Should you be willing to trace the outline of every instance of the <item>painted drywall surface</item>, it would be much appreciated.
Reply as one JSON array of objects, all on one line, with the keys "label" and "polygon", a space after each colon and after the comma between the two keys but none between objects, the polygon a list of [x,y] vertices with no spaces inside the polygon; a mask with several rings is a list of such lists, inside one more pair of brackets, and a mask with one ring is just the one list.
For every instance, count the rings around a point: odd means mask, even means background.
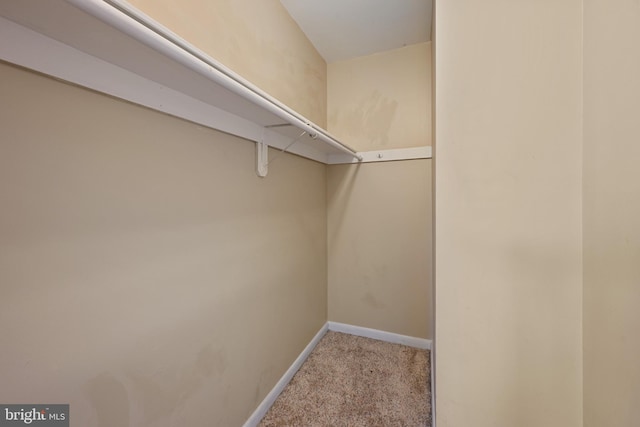
[{"label": "painted drywall surface", "polygon": [[431,105],[430,101],[431,43],[427,42],[368,56],[328,64],[327,69],[328,128],[332,134],[359,151],[413,147],[431,145]]},{"label": "painted drywall surface", "polygon": [[437,427],[531,427],[546,426],[569,427],[582,426],[582,292],[581,219],[582,1],[576,0],[557,2],[513,2],[492,0],[488,1],[438,1],[435,11],[436,29],[436,96],[435,249]]},{"label": "painted drywall surface", "polygon": [[43,77],[0,63],[0,201],[0,343],[1,403],[71,403],[72,425],[105,427],[198,425],[221,426],[241,425],[326,321],[326,169],[324,165],[286,154],[273,163],[265,180],[254,173],[254,144],[246,141]]},{"label": "painted drywall surface", "polygon": [[[346,323],[423,338],[431,338],[431,253],[431,160],[413,160],[389,163],[374,163],[362,165],[332,166],[328,169],[329,320]],[[328,130],[359,151],[400,148],[430,145],[430,108],[431,43],[422,43],[403,48],[355,59],[328,64]]]},{"label": "painted drywall surface", "polygon": [[[437,339],[436,334],[436,311],[435,301],[437,300],[435,282],[435,247],[436,243],[435,228],[436,224],[435,197],[435,177],[437,165],[434,159],[432,163],[430,182],[432,206],[432,216],[431,227],[432,237],[431,241],[432,259],[432,269],[430,273],[431,287],[431,310],[430,314],[431,324],[430,334],[432,338],[430,363],[431,375],[431,413],[432,423],[436,426],[435,421],[437,417],[437,408],[435,404],[435,397],[437,393],[436,366]],[[437,24],[434,17],[437,4],[433,1],[432,8],[431,57],[431,80],[430,82],[431,94],[430,104],[431,108],[431,125],[432,159],[436,158],[435,134],[436,128],[435,106],[436,90],[436,70],[434,66],[436,54],[436,28]]]},{"label": "painted drywall surface", "polygon": [[354,165],[333,165],[328,168],[328,240],[329,320],[423,338],[431,338],[430,312],[431,236],[431,189],[429,184],[431,172],[431,159]]},{"label": "painted drywall surface", "polygon": [[629,427],[638,425],[640,417],[640,368],[638,361],[640,346],[640,171],[637,164],[640,157],[640,57],[637,53],[640,46],[640,2],[621,0],[614,1],[589,0],[584,2],[584,190],[584,312],[584,426],[589,427]]},{"label": "painted drywall surface", "polygon": [[322,127],[326,127],[326,63],[278,0],[213,0],[204,2],[199,0],[130,0],[130,3],[243,77],[304,116]]}]

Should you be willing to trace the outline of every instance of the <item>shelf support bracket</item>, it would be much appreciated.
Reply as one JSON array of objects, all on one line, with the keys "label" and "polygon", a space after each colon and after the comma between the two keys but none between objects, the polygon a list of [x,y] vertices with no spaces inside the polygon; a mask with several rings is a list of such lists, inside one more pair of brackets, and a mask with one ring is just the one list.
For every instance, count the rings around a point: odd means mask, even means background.
[{"label": "shelf support bracket", "polygon": [[259,177],[266,177],[268,172],[268,149],[269,147],[266,141],[266,136],[264,131],[260,140],[256,142],[256,172]]},{"label": "shelf support bracket", "polygon": [[[266,141],[267,135],[267,130],[272,127],[278,127],[283,125],[274,125],[270,126],[265,126],[260,140],[256,142],[256,172],[259,177],[266,177],[268,170],[268,165],[282,153],[286,153],[288,149],[300,140],[308,132],[304,131],[290,142],[287,146],[283,148],[270,160],[268,158],[268,151],[269,145]],[[310,135],[311,139],[316,139],[317,135]]]}]

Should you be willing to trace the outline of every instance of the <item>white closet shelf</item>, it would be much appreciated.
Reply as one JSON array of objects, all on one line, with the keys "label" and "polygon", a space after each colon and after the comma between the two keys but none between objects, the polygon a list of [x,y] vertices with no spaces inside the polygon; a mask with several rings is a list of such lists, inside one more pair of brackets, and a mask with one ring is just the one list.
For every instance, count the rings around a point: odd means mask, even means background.
[{"label": "white closet shelf", "polygon": [[432,159],[432,146],[421,146],[419,147],[389,149],[385,149],[362,152],[357,153],[362,157],[358,159],[349,155],[339,154],[333,154],[329,156],[328,164],[341,164],[364,163],[371,163],[395,161],[407,160],[428,159]]},{"label": "white closet shelf", "polygon": [[327,164],[337,156],[341,158],[362,160],[362,156],[310,121],[281,103],[148,17],[121,0],[1,0],[0,5],[0,59],[70,82],[240,137],[261,143],[263,150],[265,144],[282,150],[304,131],[305,135],[286,151]]}]

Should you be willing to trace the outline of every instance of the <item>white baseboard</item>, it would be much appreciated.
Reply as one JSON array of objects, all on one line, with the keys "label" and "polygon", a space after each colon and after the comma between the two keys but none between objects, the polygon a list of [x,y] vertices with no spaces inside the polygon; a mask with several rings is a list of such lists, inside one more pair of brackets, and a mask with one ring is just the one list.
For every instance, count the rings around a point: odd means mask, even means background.
[{"label": "white baseboard", "polygon": [[405,345],[416,348],[425,349],[431,349],[431,340],[407,336],[373,329],[334,322],[327,322],[319,331],[301,353],[245,423],[242,427],[256,427],[268,411],[280,394],[288,384],[324,335],[329,330],[359,336],[365,337],[387,342]]},{"label": "white baseboard", "polygon": [[256,427],[280,394],[288,384],[323,336],[324,336],[328,329],[328,325],[326,322],[311,341],[300,354],[274,387],[264,399],[245,423],[242,427]]},{"label": "white baseboard", "polygon": [[382,331],[368,328],[330,321],[328,324],[328,329],[332,331],[345,333],[397,344],[400,344],[416,348],[425,349],[431,349],[431,340]]}]

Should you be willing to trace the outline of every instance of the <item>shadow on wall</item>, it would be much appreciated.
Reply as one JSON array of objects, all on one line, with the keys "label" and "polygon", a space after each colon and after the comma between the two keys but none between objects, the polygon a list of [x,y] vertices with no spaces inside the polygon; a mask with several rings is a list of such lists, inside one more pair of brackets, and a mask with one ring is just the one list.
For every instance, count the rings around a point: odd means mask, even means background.
[{"label": "shadow on wall", "polygon": [[398,107],[398,101],[385,97],[378,90],[374,90],[367,98],[362,98],[357,102],[352,105],[345,106],[340,110],[332,112],[328,119],[332,126],[341,130],[341,134],[346,141],[355,138],[365,140],[368,142],[370,149],[384,148],[389,145],[389,140],[390,130],[395,120]]},{"label": "shadow on wall", "polygon": [[358,172],[362,168],[362,163],[357,163],[350,167],[328,166],[329,172],[336,181],[340,183],[338,192],[333,193],[329,187],[327,189],[327,204],[332,206],[334,214],[336,220],[332,222],[332,227],[328,227],[328,250],[331,254],[331,242],[335,241],[336,236],[340,235],[344,221],[342,220],[348,207],[346,203],[332,203],[333,200],[349,200],[354,189],[357,178]]}]

